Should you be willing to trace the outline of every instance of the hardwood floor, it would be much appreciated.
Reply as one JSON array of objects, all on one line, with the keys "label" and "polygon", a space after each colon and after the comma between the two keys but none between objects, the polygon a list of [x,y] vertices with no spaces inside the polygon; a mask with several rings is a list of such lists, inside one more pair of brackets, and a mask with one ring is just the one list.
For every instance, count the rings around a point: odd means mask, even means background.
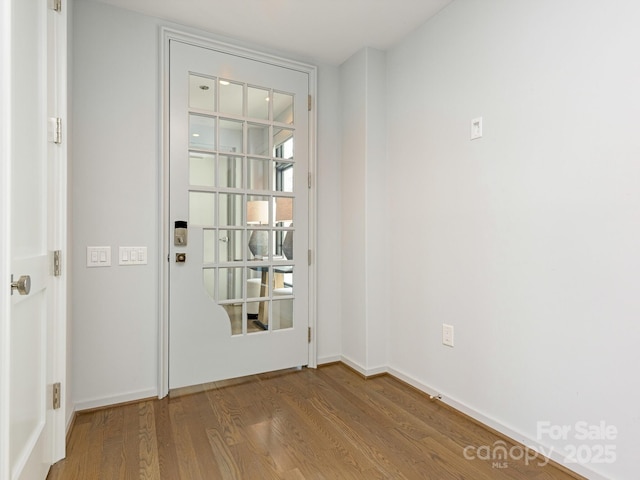
[{"label": "hardwood floor", "polygon": [[540,466],[541,458],[526,461],[466,459],[477,447],[494,448],[502,439],[463,416],[389,376],[383,376],[366,380],[344,366],[338,364],[320,368],[261,375],[197,388],[198,392],[78,414],[70,436],[66,459],[52,467],[48,480],[139,479],[280,479],[291,480],[314,479],[471,479],[475,480],[560,479],[577,478],[551,465]]}]

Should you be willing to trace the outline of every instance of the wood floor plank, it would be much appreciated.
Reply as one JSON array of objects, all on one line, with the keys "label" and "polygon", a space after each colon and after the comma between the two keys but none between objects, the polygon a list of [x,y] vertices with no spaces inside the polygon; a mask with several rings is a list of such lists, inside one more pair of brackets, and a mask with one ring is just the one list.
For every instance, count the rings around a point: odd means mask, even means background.
[{"label": "wood floor plank", "polygon": [[489,460],[465,458],[465,448],[496,445],[517,446],[438,401],[431,401],[422,393],[387,375],[366,380],[341,364],[314,370],[277,372],[199,386],[159,400],[152,400],[79,414],[69,437],[67,458],[52,467],[48,480],[121,480],[138,479],[197,480],[201,479],[246,480],[280,479],[293,480],[429,479],[440,480],[566,480],[578,478],[551,465],[541,466],[534,462],[511,460],[499,465]]},{"label": "wood floor plank", "polygon": [[139,446],[139,479],[151,480],[160,478],[160,469],[158,453],[157,438],[155,427],[155,414],[152,401],[142,402],[139,406],[139,437],[140,441]]}]

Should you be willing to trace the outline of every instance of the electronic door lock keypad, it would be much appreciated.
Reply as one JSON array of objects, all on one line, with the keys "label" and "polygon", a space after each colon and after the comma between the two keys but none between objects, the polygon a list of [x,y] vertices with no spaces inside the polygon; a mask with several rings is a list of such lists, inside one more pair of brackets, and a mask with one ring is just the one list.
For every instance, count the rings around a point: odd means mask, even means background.
[{"label": "electronic door lock keypad", "polygon": [[175,221],[174,238],[174,246],[187,246],[187,221]]}]

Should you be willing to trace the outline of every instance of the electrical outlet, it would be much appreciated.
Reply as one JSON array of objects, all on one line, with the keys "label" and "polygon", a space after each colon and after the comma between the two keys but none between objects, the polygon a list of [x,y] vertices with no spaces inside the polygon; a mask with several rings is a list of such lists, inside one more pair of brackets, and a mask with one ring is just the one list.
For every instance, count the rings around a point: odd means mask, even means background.
[{"label": "electrical outlet", "polygon": [[454,346],[454,327],[451,325],[446,324],[442,324],[442,343],[445,345],[452,347]]}]

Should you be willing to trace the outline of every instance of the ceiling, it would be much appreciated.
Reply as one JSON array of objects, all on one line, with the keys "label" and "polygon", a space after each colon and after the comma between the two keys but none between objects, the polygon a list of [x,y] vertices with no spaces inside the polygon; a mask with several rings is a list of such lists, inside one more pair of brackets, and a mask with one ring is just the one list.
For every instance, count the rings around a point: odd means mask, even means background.
[{"label": "ceiling", "polygon": [[390,48],[453,0],[99,0],[98,1],[236,39],[240,41],[263,46],[267,49],[294,54],[302,59],[338,65],[362,48],[367,46],[383,50]]}]

